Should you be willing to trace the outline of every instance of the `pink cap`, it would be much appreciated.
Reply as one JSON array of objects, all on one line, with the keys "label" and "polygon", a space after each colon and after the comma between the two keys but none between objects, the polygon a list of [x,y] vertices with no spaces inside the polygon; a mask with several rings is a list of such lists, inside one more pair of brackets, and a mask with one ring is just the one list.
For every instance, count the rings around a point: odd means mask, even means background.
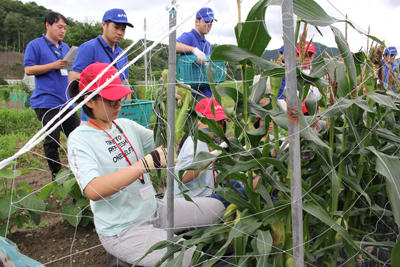
[{"label": "pink cap", "polygon": [[[198,104],[196,105],[195,110],[203,115],[208,118],[217,121],[223,120],[228,118],[224,113],[223,107],[213,98],[202,98],[204,99],[200,100]],[[214,105],[215,117],[212,111],[212,107],[211,106],[213,102]]]},{"label": "pink cap", "polygon": [[[306,41],[304,48],[304,50],[307,49],[308,46],[308,50],[305,52],[309,52],[315,54],[316,54],[316,51],[313,43],[311,42]],[[300,54],[300,45],[298,45],[297,48],[296,53],[299,54]]]},{"label": "pink cap", "polygon": [[[111,101],[118,100],[134,92],[128,87],[122,84],[121,80],[118,75],[114,80],[99,92],[98,94],[104,98]],[[82,90],[102,72],[110,64],[97,62],[92,64],[91,64],[83,70],[80,76],[79,85],[79,89]],[[94,91],[106,82],[119,71],[113,66],[111,66],[104,75],[103,75],[86,91]]]}]

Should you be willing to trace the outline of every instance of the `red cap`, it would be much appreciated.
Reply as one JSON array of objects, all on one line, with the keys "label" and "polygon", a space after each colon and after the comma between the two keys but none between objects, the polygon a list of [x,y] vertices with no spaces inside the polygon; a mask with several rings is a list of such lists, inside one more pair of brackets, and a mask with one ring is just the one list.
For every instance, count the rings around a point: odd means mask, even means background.
[{"label": "red cap", "polygon": [[[224,113],[223,107],[213,98],[202,98],[204,99],[200,100],[198,104],[196,105],[195,110],[203,115],[208,118],[217,121],[223,120],[228,118]],[[212,102],[214,106],[215,116],[214,115],[212,111],[212,106],[211,108]]]},{"label": "red cap", "polygon": [[[117,76],[114,80],[99,92],[98,94],[104,98],[111,101],[118,100],[134,92],[128,87],[123,85],[119,76]],[[91,64],[84,69],[80,75],[79,84],[79,90],[82,90],[102,72],[110,64],[97,62],[92,64]],[[119,71],[113,66],[112,66],[86,91],[94,91],[106,82]],[[76,86],[76,83],[71,83],[71,86]]]},{"label": "red cap", "polygon": [[[304,50],[306,50],[308,46],[308,50],[305,52],[309,52],[315,54],[316,54],[316,51],[313,43],[311,42],[306,41],[304,48]],[[296,53],[299,54],[300,54],[300,45],[298,45],[297,48]]]}]

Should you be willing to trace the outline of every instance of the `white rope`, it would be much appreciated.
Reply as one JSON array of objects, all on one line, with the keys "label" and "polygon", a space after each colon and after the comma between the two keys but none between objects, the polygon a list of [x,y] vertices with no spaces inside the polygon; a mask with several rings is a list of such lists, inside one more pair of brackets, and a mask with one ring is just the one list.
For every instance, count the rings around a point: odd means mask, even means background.
[{"label": "white rope", "polygon": [[[116,73],[112,78],[108,80],[85,99],[71,110],[51,128],[47,130],[58,118],[66,112],[66,110],[74,104],[78,98],[82,96],[96,81],[104,75],[111,66],[115,63],[133,47],[137,43],[133,43],[127,48],[107,67],[91,82],[75,97],[54,117],[39,131],[20,149],[12,156],[1,161],[0,164],[0,169],[2,169],[6,166],[12,161],[16,159],[20,156],[29,151],[39,143],[48,135],[56,129],[60,125],[96,95],[114,79],[118,76],[147,53],[160,43],[179,27],[191,18],[195,13],[195,12],[191,14],[179,24],[172,28],[157,41],[156,41],[150,46],[127,64]],[[212,0],[208,0],[206,4],[207,4]]]}]

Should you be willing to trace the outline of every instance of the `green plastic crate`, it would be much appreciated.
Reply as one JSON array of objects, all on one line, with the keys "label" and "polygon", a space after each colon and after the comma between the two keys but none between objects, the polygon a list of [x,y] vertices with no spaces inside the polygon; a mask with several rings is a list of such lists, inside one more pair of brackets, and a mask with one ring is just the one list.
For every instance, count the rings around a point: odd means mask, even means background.
[{"label": "green plastic crate", "polygon": [[154,101],[146,100],[132,99],[134,100],[126,100],[122,105],[121,110],[118,117],[121,118],[125,118],[130,119],[140,124],[145,127],[148,127],[150,124],[150,120],[152,112],[152,105]]},{"label": "green plastic crate", "polygon": [[[226,70],[225,61],[209,61],[205,64],[196,64],[196,56],[192,55],[182,55],[177,57],[177,71],[176,69],[177,76],[177,80],[186,84],[197,86],[208,83],[207,74],[206,70],[209,63],[211,66],[211,71],[214,83],[220,83],[225,81]],[[209,55],[207,55],[207,59],[209,59]]]}]

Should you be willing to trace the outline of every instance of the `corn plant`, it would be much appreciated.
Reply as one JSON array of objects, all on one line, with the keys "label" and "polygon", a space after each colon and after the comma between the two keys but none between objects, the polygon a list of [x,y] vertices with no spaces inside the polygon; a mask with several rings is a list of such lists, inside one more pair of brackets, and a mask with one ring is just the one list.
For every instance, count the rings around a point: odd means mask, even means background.
[{"label": "corn plant", "polygon": [[[400,128],[396,122],[399,118],[399,94],[379,90],[370,60],[364,52],[352,53],[341,32],[331,25],[338,20],[326,14],[322,8],[313,1],[294,0],[294,11],[300,20],[314,26],[330,26],[344,61],[332,58],[322,58],[315,64],[309,76],[297,70],[298,90],[301,104],[308,92],[310,85],[317,86],[324,96],[319,102],[323,110],[310,116],[299,115],[301,147],[305,261],[307,265],[317,266],[356,265],[356,259],[383,264],[389,260],[393,247],[393,266],[399,263],[398,255],[400,244],[395,245],[400,225],[400,151]],[[209,144],[210,148],[222,150],[222,154],[216,157],[208,153],[198,153],[197,162],[215,160],[214,167],[218,170],[217,184],[227,179],[234,179],[244,183],[248,200],[241,198],[232,188],[222,187],[216,190],[233,205],[228,208],[221,224],[188,232],[178,236],[171,241],[160,242],[148,251],[170,247],[162,262],[175,253],[181,253],[190,248],[197,247],[192,259],[192,265],[201,263],[205,266],[211,266],[220,261],[241,266],[293,266],[292,250],[290,178],[288,152],[285,139],[280,138],[273,143],[268,138],[262,141],[268,130],[266,126],[272,121],[276,128],[287,129],[287,114],[271,103],[261,104],[260,99],[267,97],[265,90],[265,77],[279,78],[284,76],[284,68],[260,58],[270,40],[264,23],[266,7],[278,1],[260,0],[250,11],[245,22],[239,24],[235,30],[238,45],[222,45],[217,47],[211,56],[211,60],[223,60],[233,64],[239,64],[242,71],[243,89],[241,93],[234,87],[211,88],[215,97],[221,103],[222,97],[232,99],[235,103],[234,108],[224,110],[234,126],[233,136],[227,136],[214,120],[201,119],[209,128],[198,131],[197,138]],[[257,131],[250,127],[251,119],[258,115],[266,122]],[[263,79],[257,84],[250,85],[256,67],[262,70]],[[228,149],[218,147],[209,136],[210,132],[228,144]],[[326,121],[327,128],[320,131],[315,130],[314,126],[317,120]],[[182,257],[177,257],[166,266],[181,265]],[[279,199],[273,199],[270,193],[273,188],[279,190]],[[253,179],[256,175],[261,177],[257,185],[253,190]],[[203,166],[194,164],[189,169],[198,169]],[[370,37],[379,42],[378,38]]]}]

